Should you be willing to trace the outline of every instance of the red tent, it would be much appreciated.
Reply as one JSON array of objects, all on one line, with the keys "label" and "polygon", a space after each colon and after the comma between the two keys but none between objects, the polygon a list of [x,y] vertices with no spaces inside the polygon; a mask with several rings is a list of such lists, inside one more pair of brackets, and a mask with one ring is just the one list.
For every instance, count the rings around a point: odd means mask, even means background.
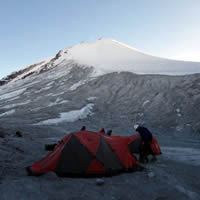
[{"label": "red tent", "polygon": [[54,150],[41,160],[35,163],[31,166],[27,168],[29,175],[40,175],[51,171],[55,172],[59,176],[101,176],[110,175],[124,171],[136,170],[138,162],[130,150],[130,145],[134,146],[137,140],[141,140],[139,135],[131,136],[108,136],[100,132],[80,131],[65,136],[59,143]]}]

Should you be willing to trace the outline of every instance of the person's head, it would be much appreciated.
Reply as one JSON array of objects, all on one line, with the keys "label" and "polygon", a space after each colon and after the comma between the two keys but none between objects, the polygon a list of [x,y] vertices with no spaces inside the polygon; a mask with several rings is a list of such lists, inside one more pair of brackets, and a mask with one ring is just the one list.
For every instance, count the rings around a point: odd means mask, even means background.
[{"label": "person's head", "polygon": [[139,126],[138,124],[137,124],[136,125],[135,123],[134,128],[136,131]]}]

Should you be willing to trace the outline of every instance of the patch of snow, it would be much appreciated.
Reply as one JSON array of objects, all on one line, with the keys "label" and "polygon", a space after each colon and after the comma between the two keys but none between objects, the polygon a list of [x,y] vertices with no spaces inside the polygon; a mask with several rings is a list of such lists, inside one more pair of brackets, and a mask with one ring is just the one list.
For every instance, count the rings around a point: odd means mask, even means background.
[{"label": "patch of snow", "polygon": [[27,97],[30,93],[31,95],[31,91],[28,91],[24,92],[24,95],[27,95]]},{"label": "patch of snow", "polygon": [[[51,93],[49,93],[46,95],[44,96],[52,96],[56,94]],[[56,96],[57,96],[58,95],[56,95]]]},{"label": "patch of snow", "polygon": [[65,84],[64,80],[63,82],[60,82],[59,85],[61,86]]},{"label": "patch of snow", "polygon": [[49,83],[46,85],[48,87],[54,84],[55,81],[53,81]]},{"label": "patch of snow", "polygon": [[63,100],[58,103],[61,104],[68,103],[70,101],[68,100]]},{"label": "patch of snow", "polygon": [[8,116],[13,114],[14,112],[15,114],[15,109],[11,109],[13,110],[10,110],[6,112],[0,114],[0,117]]},{"label": "patch of snow", "polygon": [[49,90],[51,87],[52,86],[49,86],[42,88],[36,91],[35,92],[35,93],[39,93],[43,91]]},{"label": "patch of snow", "polygon": [[148,172],[148,174],[147,174],[149,178],[151,178],[155,177],[155,173],[151,171],[152,172]]},{"label": "patch of snow", "polygon": [[199,149],[191,148],[173,147],[162,147],[163,156],[171,160],[178,161],[186,163],[197,166],[200,166],[200,151]]},{"label": "patch of snow", "polygon": [[49,107],[62,104],[70,102],[67,100],[62,100],[62,99],[58,97],[55,102],[51,102],[47,107]]},{"label": "patch of snow", "polygon": [[44,108],[42,107],[37,107],[39,108],[34,108],[29,111],[31,111],[35,112],[40,110]]},{"label": "patch of snow", "polygon": [[21,89],[11,92],[0,95],[0,100],[3,100],[13,98],[18,96],[22,94],[26,89],[27,88],[22,88],[24,89]]},{"label": "patch of snow", "polygon": [[180,132],[181,130],[182,132],[183,128],[182,126],[178,126],[177,125],[176,130]]},{"label": "patch of snow", "polygon": [[150,102],[150,100],[147,100],[143,102],[142,106],[144,107],[146,104]]},{"label": "patch of snow", "polygon": [[57,96],[59,96],[65,93],[66,92],[59,92],[61,93],[57,93],[53,94],[55,93],[50,93],[45,96],[54,96],[52,97]]},{"label": "patch of snow", "polygon": [[86,83],[86,80],[82,80],[72,85],[69,89],[69,90],[73,91],[77,89],[77,88]]},{"label": "patch of snow", "polygon": [[64,122],[74,122],[80,119],[84,119],[93,114],[92,111],[94,104],[87,104],[87,105],[79,110],[74,110],[67,112],[60,113],[60,117],[58,118],[50,119],[43,121],[40,122],[34,125],[49,125],[56,124]]},{"label": "patch of snow", "polygon": [[88,97],[87,100],[89,101],[93,101],[97,99],[97,97]]},{"label": "patch of snow", "polygon": [[16,96],[16,97],[10,99],[6,99],[6,103],[7,102],[13,101],[20,98],[20,96]]},{"label": "patch of snow", "polygon": [[96,181],[96,185],[101,186],[105,184],[105,183],[104,179],[100,178],[97,178]]},{"label": "patch of snow", "polygon": [[181,112],[180,108],[177,108],[176,111],[178,117],[181,117],[183,115],[179,112]]},{"label": "patch of snow", "polygon": [[1,107],[4,109],[10,109],[18,106],[25,105],[31,103],[31,100],[27,100],[27,101],[20,103],[12,104]]},{"label": "patch of snow", "polygon": [[140,117],[144,116],[144,113],[138,113],[137,115]]}]

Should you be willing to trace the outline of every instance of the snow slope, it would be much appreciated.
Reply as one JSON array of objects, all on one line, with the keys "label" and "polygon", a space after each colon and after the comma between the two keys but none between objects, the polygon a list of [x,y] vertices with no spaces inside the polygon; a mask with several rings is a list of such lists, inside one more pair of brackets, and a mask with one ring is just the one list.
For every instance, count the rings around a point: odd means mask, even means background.
[{"label": "snow slope", "polygon": [[194,62],[178,61],[161,58],[148,55],[134,48],[122,43],[115,40],[109,39],[102,39],[92,43],[84,43],[76,45],[71,48],[62,51],[65,52],[60,59],[71,59],[80,64],[90,66],[94,66],[96,70],[105,73],[113,72],[118,71],[126,71],[135,73],[148,74],[170,74],[175,75],[195,73],[200,72],[200,62]]}]

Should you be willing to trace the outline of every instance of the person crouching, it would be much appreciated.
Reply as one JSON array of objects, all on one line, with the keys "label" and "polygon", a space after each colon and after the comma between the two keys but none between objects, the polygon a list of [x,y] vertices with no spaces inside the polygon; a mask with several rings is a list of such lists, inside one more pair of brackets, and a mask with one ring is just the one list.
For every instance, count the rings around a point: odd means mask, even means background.
[{"label": "person crouching", "polygon": [[149,161],[148,156],[149,154],[152,155],[152,161],[156,161],[156,157],[154,153],[151,148],[151,144],[152,140],[153,137],[151,132],[145,127],[141,126],[137,124],[135,126],[134,124],[134,129],[139,133],[141,138],[141,142],[139,152],[139,161],[143,163],[145,162],[148,163]]}]

